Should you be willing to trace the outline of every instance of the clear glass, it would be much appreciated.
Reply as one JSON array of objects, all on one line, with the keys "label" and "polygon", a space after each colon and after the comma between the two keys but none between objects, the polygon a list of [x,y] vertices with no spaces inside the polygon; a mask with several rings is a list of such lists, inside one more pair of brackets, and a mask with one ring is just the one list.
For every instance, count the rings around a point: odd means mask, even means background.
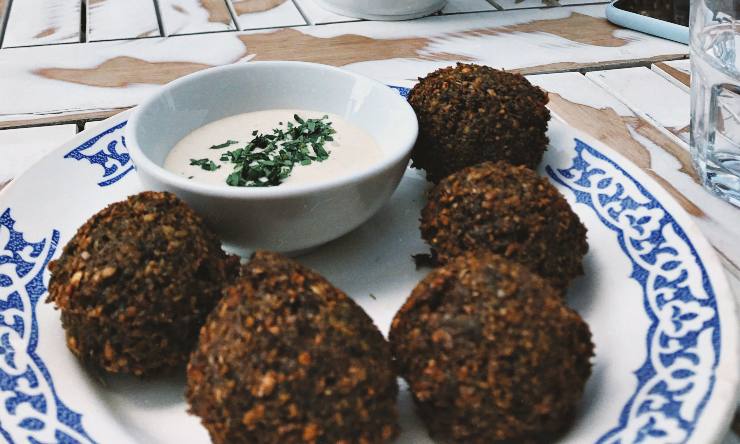
[{"label": "clear glass", "polygon": [[706,187],[735,205],[740,207],[740,60],[737,56],[736,50],[740,44],[740,0],[692,0],[690,25],[691,37],[690,47],[691,57],[691,145],[692,155],[697,172]]}]

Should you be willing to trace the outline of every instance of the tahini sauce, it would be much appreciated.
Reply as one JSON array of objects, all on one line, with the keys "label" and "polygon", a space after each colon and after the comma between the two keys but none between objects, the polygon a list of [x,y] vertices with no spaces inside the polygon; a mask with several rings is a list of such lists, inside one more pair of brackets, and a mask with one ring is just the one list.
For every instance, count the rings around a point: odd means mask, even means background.
[{"label": "tahini sauce", "polygon": [[[220,161],[221,155],[228,151],[243,147],[254,138],[252,134],[255,130],[265,134],[271,134],[273,129],[278,128],[286,129],[287,121],[297,124],[292,117],[296,114],[304,119],[319,119],[326,114],[336,132],[333,136],[334,141],[324,143],[324,148],[329,154],[329,158],[322,162],[313,162],[309,165],[295,164],[290,176],[282,184],[306,184],[349,175],[356,171],[361,170],[378,161],[383,157],[383,153],[376,141],[364,130],[335,114],[294,109],[277,109],[239,114],[210,123],[193,131],[176,144],[165,159],[164,168],[194,181],[227,187],[226,178],[233,172],[234,166],[230,161]],[[214,171],[207,171],[196,165],[190,165],[190,159],[201,159],[208,158],[222,167]],[[222,144],[228,140],[232,140],[240,142],[223,149],[210,149],[211,146]],[[279,122],[283,122],[283,126],[279,126]]]}]

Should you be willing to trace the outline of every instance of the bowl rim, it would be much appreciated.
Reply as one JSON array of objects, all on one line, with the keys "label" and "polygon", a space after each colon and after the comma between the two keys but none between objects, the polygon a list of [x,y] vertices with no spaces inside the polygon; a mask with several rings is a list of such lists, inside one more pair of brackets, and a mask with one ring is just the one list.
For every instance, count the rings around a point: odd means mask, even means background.
[{"label": "bowl rim", "polygon": [[[295,197],[340,187],[365,180],[377,175],[403,161],[407,162],[418,136],[419,129],[417,116],[406,99],[381,82],[341,68],[317,63],[293,61],[249,61],[205,69],[179,78],[167,84],[136,107],[128,121],[125,131],[129,153],[135,166],[138,170],[155,177],[158,181],[190,193],[215,197],[265,199]],[[203,81],[212,75],[230,71],[251,70],[258,66],[299,69],[316,69],[336,72],[373,85],[387,91],[391,105],[401,107],[411,124],[410,131],[398,141],[398,147],[366,168],[354,173],[335,178],[291,186],[257,187],[234,187],[222,185],[207,184],[189,180],[158,165],[140,147],[136,133],[136,129],[140,124],[144,111],[171,91],[184,85]]]}]

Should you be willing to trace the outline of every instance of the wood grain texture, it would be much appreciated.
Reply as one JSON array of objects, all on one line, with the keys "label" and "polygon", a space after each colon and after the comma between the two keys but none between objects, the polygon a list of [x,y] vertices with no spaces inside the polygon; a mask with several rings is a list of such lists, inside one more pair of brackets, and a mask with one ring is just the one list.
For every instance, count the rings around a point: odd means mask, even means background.
[{"label": "wood grain texture", "polygon": [[691,164],[691,159],[687,150],[650,121],[642,118],[609,92],[577,73],[563,73],[559,74],[530,76],[530,81],[550,91],[550,108],[556,116],[570,125],[603,142],[630,160],[648,174],[673,196],[692,217],[720,255],[729,272],[740,276],[740,226],[734,222],[740,214],[740,210],[710,194],[701,186]]},{"label": "wood grain texture", "polygon": [[[545,9],[533,14],[529,11],[488,12],[429,17],[409,23],[356,22],[237,33],[215,33],[124,41],[51,46],[0,51],[0,66],[4,67],[4,82],[0,82],[0,105],[0,121],[26,121],[45,117],[51,114],[59,116],[131,106],[146,98],[164,82],[203,68],[250,60],[303,60],[342,66],[388,84],[403,86],[413,85],[418,77],[458,61],[469,61],[527,73],[547,72],[559,69],[589,69],[662,57],[686,50],[685,46],[630,31],[617,31],[603,19],[603,5]],[[581,27],[589,31],[577,36],[568,27]],[[34,91],[23,98],[13,92],[19,90]]]},{"label": "wood grain texture", "polygon": [[677,142],[685,145],[687,150],[690,138],[689,128],[690,118],[690,98],[688,94],[675,86],[659,75],[645,67],[639,67],[608,71],[587,73],[587,77],[608,90],[626,104],[639,116],[653,123],[656,127],[665,129],[668,135],[674,136]]},{"label": "wood grain texture", "polygon": [[675,144],[653,128],[649,123],[638,117],[620,117],[612,108],[598,109],[568,101],[557,94],[551,94],[551,101],[550,108],[572,126],[603,142],[617,151],[645,171],[673,196],[690,215],[699,217],[704,216],[704,212],[670,183],[652,169],[652,164],[649,150],[635,139],[632,132],[647,136],[651,136],[653,141],[659,141],[661,147],[672,154],[682,153],[681,157],[677,159],[681,165],[681,171],[686,171],[686,161],[691,161],[685,150],[675,149]]},{"label": "wood grain texture", "polygon": [[67,113],[62,112],[53,114],[47,114],[29,115],[23,120],[8,120],[4,121],[0,120],[0,130],[35,127],[47,125],[72,124],[80,124],[84,125],[86,122],[106,119],[131,108],[132,107],[125,107],[121,108],[114,108],[102,110]]},{"label": "wood grain texture", "polygon": [[249,14],[269,11],[291,0],[232,0],[233,7],[237,15]]},{"label": "wood grain texture", "polygon": [[3,41],[3,48],[48,44],[80,42],[81,11],[80,0],[18,0],[11,4]]},{"label": "wood grain texture", "polygon": [[119,88],[145,82],[151,84],[164,84],[188,74],[211,67],[210,65],[187,62],[151,62],[132,57],[120,56],[106,61],[100,65],[89,69],[72,69],[54,68],[40,69],[34,73],[40,76],[65,82],[98,87]]},{"label": "wood grain texture", "polygon": [[120,39],[129,39],[156,36],[160,36],[160,30],[153,0],[88,0],[87,35],[87,41],[96,41]]},{"label": "wood grain texture", "polygon": [[165,35],[178,35],[205,32],[235,30],[236,26],[233,21],[225,0],[158,0]]},{"label": "wood grain texture", "polygon": [[305,25],[306,22],[300,12],[291,0],[230,0],[237,16],[236,20],[240,29],[245,30],[271,28]]},{"label": "wood grain texture", "polygon": [[[344,66],[362,62],[400,58],[426,60],[437,62],[470,61],[476,60],[466,55],[447,52],[429,52],[425,50],[434,43],[461,39],[510,34],[541,32],[559,36],[567,40],[574,39],[581,43],[591,41],[595,45],[606,47],[620,47],[627,44],[626,40],[612,37],[612,25],[603,23],[600,19],[576,13],[566,18],[528,23],[500,28],[481,28],[430,37],[385,39],[378,39],[360,35],[344,34],[334,37],[318,37],[293,29],[282,29],[270,32],[246,34],[238,37],[254,60],[291,60],[321,63],[338,66]],[[184,75],[211,66],[202,64],[179,62],[149,62],[133,57],[118,57],[91,68],[78,69],[58,68],[47,68],[34,71],[40,77],[91,86],[122,87],[137,83],[162,84]],[[570,28],[590,29],[590,33],[582,34],[574,33]]]},{"label": "wood grain texture", "polygon": [[201,5],[208,13],[208,22],[230,23],[232,22],[230,13],[226,4],[225,0],[200,0]]},{"label": "wood grain texture", "polygon": [[583,44],[604,47],[621,47],[627,44],[627,40],[623,37],[614,34],[619,28],[602,18],[583,14],[574,13],[567,18],[551,20],[540,22],[533,22],[509,26],[500,32],[521,33],[541,32],[558,36],[566,40]]},{"label": "wood grain texture", "polygon": [[355,22],[360,21],[359,19],[343,16],[329,11],[321,7],[313,0],[296,0],[296,2],[310,24],[325,24],[332,23]]},{"label": "wood grain texture", "polygon": [[344,66],[356,63],[397,58],[423,58],[439,61],[470,61],[468,57],[458,54],[438,53],[422,55],[422,51],[428,46],[429,40],[425,38],[376,39],[360,35],[345,34],[334,37],[316,37],[294,29],[282,29],[274,32],[246,34],[239,37],[254,60],[287,60],[311,62],[317,62],[335,66]]},{"label": "wood grain texture", "polygon": [[651,68],[653,71],[684,91],[688,93],[690,92],[691,75],[691,66],[689,60],[677,60],[675,61],[671,61],[656,63]]}]

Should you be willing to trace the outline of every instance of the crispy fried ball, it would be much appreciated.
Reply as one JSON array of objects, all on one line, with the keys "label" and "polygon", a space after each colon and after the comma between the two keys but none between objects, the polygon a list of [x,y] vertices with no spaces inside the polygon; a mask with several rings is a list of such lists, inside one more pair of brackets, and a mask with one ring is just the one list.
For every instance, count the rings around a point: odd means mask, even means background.
[{"label": "crispy fried ball", "polygon": [[422,211],[421,228],[422,237],[430,244],[438,260],[443,264],[466,251],[481,249],[492,251],[522,264],[549,281],[557,289],[563,290],[573,278],[583,274],[582,259],[587,252],[586,229],[565,199],[549,182],[524,166],[515,167],[503,162],[493,163],[487,162],[460,171],[446,178],[430,191],[428,202]]},{"label": "crispy fried ball", "polygon": [[200,339],[188,366],[187,396],[191,413],[199,416],[215,444],[304,443],[383,443],[392,440],[398,433],[396,399],[398,390],[389,345],[368,316],[355,302],[316,273],[276,253],[257,252],[243,271],[243,278],[225,290],[225,295],[202,329]]},{"label": "crispy fried ball", "polygon": [[410,92],[409,101],[416,113],[419,121],[419,137],[412,153],[413,166],[426,170],[428,180],[435,182],[465,167],[485,161],[503,160],[516,165],[524,165],[535,169],[540,162],[548,142],[546,134],[550,114],[546,106],[548,98],[544,91],[532,85],[524,76],[494,69],[489,67],[469,64],[458,64],[457,66],[440,69],[423,78]]},{"label": "crispy fried ball", "polygon": [[566,307],[558,293],[539,277],[520,265],[488,252],[465,254],[433,271],[419,283],[392,322],[390,341],[399,372],[408,383],[421,415],[432,435],[452,442],[469,444],[551,442],[570,426],[590,374],[593,349],[589,328],[576,312]]},{"label": "crispy fried ball", "polygon": [[51,277],[47,302],[53,302],[60,311],[69,349],[84,362],[112,373],[128,373],[140,376],[169,371],[183,365],[195,345],[200,327],[220,297],[222,285],[238,273],[239,259],[224,254],[218,240],[195,212],[171,193],[144,192],[109,206],[91,217],[66,245],[60,258],[50,264]]}]

